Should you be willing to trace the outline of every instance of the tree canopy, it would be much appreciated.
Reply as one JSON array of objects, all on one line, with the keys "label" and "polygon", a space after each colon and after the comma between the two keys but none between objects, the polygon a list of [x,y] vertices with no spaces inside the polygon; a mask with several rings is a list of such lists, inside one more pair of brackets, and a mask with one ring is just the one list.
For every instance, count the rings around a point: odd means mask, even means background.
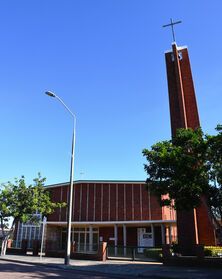
[{"label": "tree canopy", "polygon": [[220,224],[222,224],[222,169],[222,125],[217,125],[216,129],[218,133],[217,135],[213,136],[208,135],[206,136],[208,144],[208,152],[207,157],[208,155],[210,169],[209,174],[211,183],[210,185],[208,197],[208,202],[212,210],[213,214],[215,217],[215,221],[220,219]]},{"label": "tree canopy", "polygon": [[25,181],[25,177],[23,176],[19,179],[15,179],[14,183],[10,182],[1,185],[0,192],[0,226],[2,233],[2,243],[5,245],[2,245],[2,253],[0,254],[5,254],[7,240],[12,232],[14,231],[15,225],[18,221],[25,223],[26,222],[38,222],[42,220],[36,220],[36,213],[42,214],[42,216],[50,214],[56,209],[54,208],[65,206],[65,203],[56,203],[51,200],[50,194],[44,187],[44,183],[47,178],[42,178],[40,174],[38,174],[38,177],[33,180],[34,184],[27,185]]},{"label": "tree canopy", "polygon": [[172,206],[177,210],[190,210],[200,205],[202,195],[206,197],[212,213],[215,219],[221,222],[222,216],[222,126],[218,125],[216,129],[217,135],[204,135],[200,128],[196,130],[188,129],[178,129],[176,136],[172,140],[168,140],[156,143],[150,149],[143,149],[143,155],[147,158],[147,163],[143,166],[148,175],[147,182],[148,187],[152,193],[156,195],[161,206]]}]

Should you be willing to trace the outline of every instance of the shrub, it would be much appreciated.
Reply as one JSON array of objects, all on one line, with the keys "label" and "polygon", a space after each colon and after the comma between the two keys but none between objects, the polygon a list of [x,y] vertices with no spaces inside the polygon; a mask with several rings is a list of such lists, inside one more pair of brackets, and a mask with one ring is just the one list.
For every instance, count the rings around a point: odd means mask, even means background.
[{"label": "shrub", "polygon": [[162,258],[162,248],[147,248],[149,249],[144,249],[144,256],[148,258],[151,258],[157,260],[161,260]]},{"label": "shrub", "polygon": [[218,257],[222,257],[222,247],[218,246],[205,246],[204,249],[204,254],[205,256]]},{"label": "shrub", "polygon": [[179,245],[177,243],[173,243],[172,246],[172,251],[175,255],[176,254],[180,253]]}]

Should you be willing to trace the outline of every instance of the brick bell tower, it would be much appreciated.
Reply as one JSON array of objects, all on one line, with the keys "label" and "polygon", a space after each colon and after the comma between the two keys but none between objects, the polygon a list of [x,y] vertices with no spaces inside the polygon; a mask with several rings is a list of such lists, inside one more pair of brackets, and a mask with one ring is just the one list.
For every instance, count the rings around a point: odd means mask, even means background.
[{"label": "brick bell tower", "polygon": [[[171,26],[173,35],[172,50],[166,51],[165,55],[167,75],[169,98],[171,126],[172,137],[175,135],[178,128],[190,128],[195,129],[201,126],[200,124],[196,99],[188,51],[187,47],[178,47],[175,41],[174,31],[173,28],[174,24],[180,23],[180,21],[173,23],[171,18],[171,24],[165,25],[162,27]],[[195,245],[197,244],[214,245],[216,241],[214,227],[211,219],[208,213],[208,209],[204,199],[203,200],[202,205],[196,209],[188,211],[183,211],[177,212],[178,243],[183,254],[193,254]]]}]

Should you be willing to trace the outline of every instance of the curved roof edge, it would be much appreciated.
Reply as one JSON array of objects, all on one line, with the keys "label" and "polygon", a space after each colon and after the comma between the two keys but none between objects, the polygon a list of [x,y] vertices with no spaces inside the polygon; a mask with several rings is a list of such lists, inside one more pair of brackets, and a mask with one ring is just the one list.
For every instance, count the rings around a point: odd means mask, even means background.
[{"label": "curved roof edge", "polygon": [[[97,183],[98,184],[145,184],[145,180],[77,180],[73,182],[74,186],[76,184],[95,184]],[[43,187],[51,188],[58,187],[67,186],[71,183],[69,182],[63,182],[61,183],[46,185]]]}]

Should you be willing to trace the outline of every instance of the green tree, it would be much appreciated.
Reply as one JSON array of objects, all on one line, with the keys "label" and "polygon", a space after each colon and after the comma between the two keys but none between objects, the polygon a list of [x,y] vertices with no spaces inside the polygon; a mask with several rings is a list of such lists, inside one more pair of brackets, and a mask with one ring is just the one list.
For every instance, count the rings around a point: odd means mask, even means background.
[{"label": "green tree", "polygon": [[221,243],[222,241],[222,226],[221,228],[222,220],[222,125],[218,125],[216,128],[217,134],[212,136],[208,135],[206,136],[208,143],[208,149],[207,151],[208,161],[210,168],[210,184],[208,196],[208,203],[211,208],[213,217],[218,229],[218,237],[221,238]]},{"label": "green tree", "polygon": [[27,222],[37,222],[42,221],[37,219],[36,213],[42,214],[42,216],[50,214],[56,209],[54,208],[65,206],[65,203],[55,203],[51,201],[50,194],[49,192],[45,190],[44,185],[46,178],[42,178],[40,174],[38,174],[38,177],[33,180],[35,182],[31,185],[27,185],[23,176],[19,179],[15,179],[14,183],[9,182],[1,185],[0,192],[0,226],[2,233],[2,240],[1,255],[5,255],[7,244],[9,238],[13,233],[15,228],[15,224],[19,221],[24,223]]},{"label": "green tree", "polygon": [[[176,136],[172,140],[159,142],[153,145],[150,150],[144,148],[143,153],[147,160],[147,164],[143,165],[148,175],[147,182],[148,187],[152,193],[156,195],[161,206],[171,206],[178,210],[188,210],[198,207],[203,200],[208,202],[209,209],[209,213],[217,226],[220,239],[222,235],[222,230],[221,226],[222,222],[222,126],[218,125],[216,129],[218,133],[212,136],[204,135],[201,129],[194,130],[190,129],[178,129]],[[204,200],[200,198],[205,197]]]},{"label": "green tree", "polygon": [[149,188],[158,198],[161,206],[167,205],[167,206],[171,205],[177,210],[189,210],[199,205],[201,201],[200,197],[208,191],[208,171],[209,167],[206,163],[206,155],[207,143],[200,128],[194,131],[191,129],[178,129],[176,136],[172,140],[160,142],[153,145],[150,150],[146,149],[143,150],[143,154],[149,163],[145,165],[145,170],[148,174],[147,183]]}]

